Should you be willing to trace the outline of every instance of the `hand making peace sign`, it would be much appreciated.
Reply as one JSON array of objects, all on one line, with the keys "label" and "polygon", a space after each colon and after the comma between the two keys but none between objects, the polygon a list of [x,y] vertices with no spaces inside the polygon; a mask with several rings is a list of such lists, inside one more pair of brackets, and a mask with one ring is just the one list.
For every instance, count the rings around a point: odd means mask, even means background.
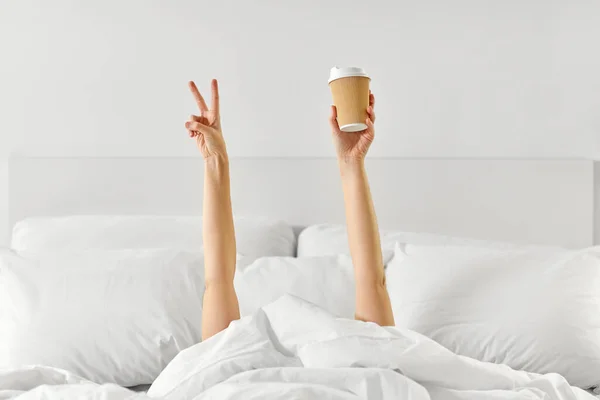
[{"label": "hand making peace sign", "polygon": [[189,86],[199,108],[200,115],[191,115],[189,120],[184,124],[190,136],[196,139],[198,148],[205,159],[215,156],[226,157],[227,155],[225,142],[222,133],[220,119],[218,84],[216,78],[211,81],[211,88],[212,96],[211,107],[209,108],[194,82],[190,80]]}]

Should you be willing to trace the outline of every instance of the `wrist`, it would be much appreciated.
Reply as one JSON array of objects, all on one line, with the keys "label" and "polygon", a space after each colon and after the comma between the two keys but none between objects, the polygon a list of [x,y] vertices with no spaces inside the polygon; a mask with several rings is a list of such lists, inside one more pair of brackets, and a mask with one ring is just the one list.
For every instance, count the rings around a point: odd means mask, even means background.
[{"label": "wrist", "polygon": [[228,165],[229,163],[228,156],[227,154],[223,154],[215,153],[217,154],[212,154],[204,159],[204,161],[205,165],[210,167],[213,166],[221,166]]},{"label": "wrist", "polygon": [[228,155],[214,154],[204,159],[205,168],[207,172],[217,174],[215,175],[220,176],[224,173],[228,173],[229,169],[229,164]]},{"label": "wrist", "polygon": [[353,169],[360,168],[364,167],[364,158],[362,157],[339,157],[338,160],[338,164],[341,170],[342,169]]},{"label": "wrist", "polygon": [[364,158],[351,158],[346,157],[338,159],[338,163],[340,171],[342,178],[355,176],[363,173],[364,169]]}]

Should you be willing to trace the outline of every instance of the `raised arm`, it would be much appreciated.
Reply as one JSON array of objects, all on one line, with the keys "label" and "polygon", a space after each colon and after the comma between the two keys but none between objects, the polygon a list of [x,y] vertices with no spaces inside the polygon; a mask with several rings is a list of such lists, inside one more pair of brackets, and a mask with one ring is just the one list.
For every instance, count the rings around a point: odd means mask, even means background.
[{"label": "raised arm", "polygon": [[379,232],[364,161],[365,157],[374,138],[374,96],[370,94],[367,123],[367,129],[359,132],[342,132],[338,127],[336,107],[332,106],[330,118],[330,123],[337,152],[344,197],[349,244],[355,273],[356,289],[356,319],[373,322],[383,326],[394,326],[394,320],[390,301],[386,286],[383,259],[381,249]]},{"label": "raised arm", "polygon": [[212,102],[210,110],[193,81],[188,84],[197,102],[200,112],[200,116],[192,115],[185,125],[191,137],[195,138],[198,147],[204,159],[203,233],[205,269],[205,289],[202,314],[202,339],[205,340],[228,327],[232,321],[240,318],[238,301],[233,284],[236,262],[236,246],[230,192],[229,162],[221,128],[220,118],[218,84],[216,80],[211,80]]}]

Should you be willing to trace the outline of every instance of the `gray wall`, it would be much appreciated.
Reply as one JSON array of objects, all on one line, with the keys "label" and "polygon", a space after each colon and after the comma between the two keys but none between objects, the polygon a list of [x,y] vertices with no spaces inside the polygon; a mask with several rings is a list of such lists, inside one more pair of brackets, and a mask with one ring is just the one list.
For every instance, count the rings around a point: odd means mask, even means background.
[{"label": "gray wall", "polygon": [[331,156],[332,150],[326,120],[330,98],[326,83],[329,68],[334,65],[361,65],[372,74],[378,109],[377,140],[372,149],[372,157],[593,158],[600,157],[600,52],[595,51],[600,33],[600,2],[593,0],[483,1],[479,0],[373,1],[169,1],[146,0],[81,2],[73,0],[5,0],[0,3],[0,225],[0,244],[6,243],[7,175],[6,157],[12,152],[53,156],[194,156],[197,151],[183,130],[183,122],[195,108],[185,82],[195,78],[203,90],[212,76],[221,79],[223,124],[232,156]]}]

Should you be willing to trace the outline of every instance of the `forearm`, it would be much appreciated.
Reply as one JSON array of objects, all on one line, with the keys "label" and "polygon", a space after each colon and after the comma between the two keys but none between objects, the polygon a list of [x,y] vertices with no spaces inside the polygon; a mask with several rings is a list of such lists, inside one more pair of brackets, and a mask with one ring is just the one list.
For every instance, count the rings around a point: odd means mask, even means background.
[{"label": "forearm", "polygon": [[230,191],[229,163],[226,156],[214,156],[205,160],[204,198],[203,205],[203,233],[205,268],[205,277],[206,283],[229,284],[233,282],[236,260],[236,245]]},{"label": "forearm", "polygon": [[362,160],[355,160],[347,161],[341,160],[340,167],[345,205],[349,245],[355,273],[357,303],[356,301],[356,315],[357,319],[375,322],[381,325],[394,325],[394,321],[388,294],[385,285],[385,274],[378,226],[364,163]]},{"label": "forearm", "polygon": [[375,284],[383,284],[384,280],[383,264],[378,227],[364,162],[360,161],[340,161],[340,170],[342,179],[348,235],[351,255],[356,268],[357,276],[362,281],[369,281]]}]

